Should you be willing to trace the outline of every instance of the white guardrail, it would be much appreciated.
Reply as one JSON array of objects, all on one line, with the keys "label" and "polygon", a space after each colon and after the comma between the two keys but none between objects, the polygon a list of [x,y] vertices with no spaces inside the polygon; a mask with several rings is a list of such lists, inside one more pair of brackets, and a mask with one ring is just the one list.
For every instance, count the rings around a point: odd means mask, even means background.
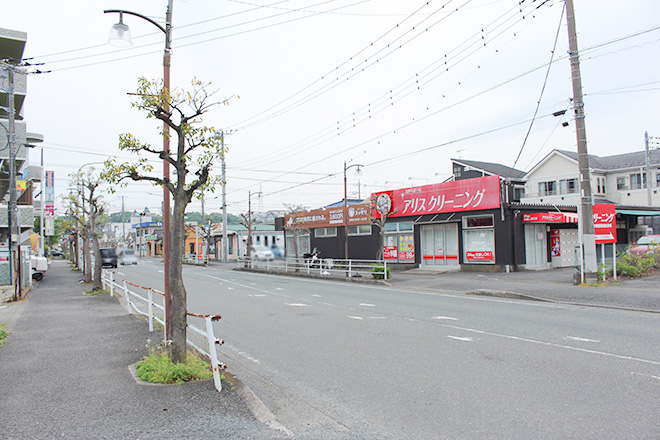
[{"label": "white guardrail", "polygon": [[[123,296],[129,314],[137,313],[148,318],[150,332],[154,332],[154,320],[162,325],[164,337],[166,340],[166,318],[164,305],[154,300],[154,293],[164,299],[164,293],[149,287],[141,286],[125,280],[120,284],[114,280],[114,271],[103,269],[102,274],[103,289],[109,288],[111,297],[117,293]],[[209,359],[212,367],[215,387],[218,392],[222,390],[220,370],[227,367],[218,361],[216,347],[223,344],[225,340],[217,339],[214,335],[213,322],[221,319],[220,315],[210,315],[198,314],[189,312],[188,317],[203,319],[205,323],[204,330],[188,322],[186,327],[201,338],[193,338],[189,332],[187,342],[200,353]]]},{"label": "white guardrail", "polygon": [[259,268],[264,268],[268,271],[293,272],[303,272],[307,274],[331,277],[362,278],[362,277],[382,279],[387,280],[389,275],[386,261],[378,260],[350,260],[326,258],[292,258],[269,260],[261,261],[255,258],[242,258],[237,260],[238,267]]}]

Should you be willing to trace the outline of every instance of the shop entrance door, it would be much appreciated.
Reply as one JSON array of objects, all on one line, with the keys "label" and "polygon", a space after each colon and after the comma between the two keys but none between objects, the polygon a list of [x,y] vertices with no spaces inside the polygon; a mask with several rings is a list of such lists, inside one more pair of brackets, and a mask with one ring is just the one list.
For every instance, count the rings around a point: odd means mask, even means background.
[{"label": "shop entrance door", "polygon": [[542,267],[548,265],[547,252],[546,225],[542,224],[527,224],[525,227],[525,239],[526,261],[526,267]]},{"label": "shop entrance door", "polygon": [[450,224],[428,225],[422,226],[421,230],[422,252],[422,265],[429,266],[458,266],[458,226],[455,222]]}]

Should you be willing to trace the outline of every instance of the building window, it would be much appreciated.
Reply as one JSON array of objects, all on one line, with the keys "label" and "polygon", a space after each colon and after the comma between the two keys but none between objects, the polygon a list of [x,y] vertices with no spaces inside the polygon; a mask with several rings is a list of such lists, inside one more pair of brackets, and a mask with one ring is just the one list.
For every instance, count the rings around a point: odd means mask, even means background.
[{"label": "building window", "polygon": [[348,234],[349,236],[360,235],[371,235],[372,230],[371,229],[371,225],[357,225],[355,226],[348,226]]},{"label": "building window", "polygon": [[556,195],[557,193],[556,181],[549,181],[547,182],[540,182],[539,185],[539,196]]},{"label": "building window", "polygon": [[332,237],[336,237],[337,235],[337,228],[335,227],[331,227],[327,228],[316,228],[314,231],[315,237],[319,238]]},{"label": "building window", "polygon": [[463,259],[464,263],[482,263],[491,264],[495,262],[494,233],[494,219],[493,215],[484,215],[486,216],[463,217]]},{"label": "building window", "polygon": [[415,262],[414,235],[412,232],[414,227],[412,222],[399,222],[395,223],[385,223],[385,229],[383,256],[385,260],[392,262],[397,262],[401,263],[406,262]]},{"label": "building window", "polygon": [[626,178],[624,177],[617,177],[617,189],[619,190],[623,190],[627,189],[626,182]]},{"label": "building window", "polygon": [[487,215],[483,216],[463,217],[463,229],[488,228],[492,228],[494,225],[494,219],[493,215]]},{"label": "building window", "polygon": [[575,178],[571,179],[560,180],[560,194],[570,194],[577,193],[578,187],[578,180]]},{"label": "building window", "polygon": [[657,172],[656,175],[656,182],[655,186],[658,187],[660,187],[660,172]]},{"label": "building window", "polygon": [[645,187],[646,179],[646,175],[641,173],[630,174],[630,189],[632,190],[641,189]]},{"label": "building window", "polygon": [[606,180],[605,177],[596,177],[596,193],[599,194],[604,194],[606,193],[606,189],[605,184]]}]

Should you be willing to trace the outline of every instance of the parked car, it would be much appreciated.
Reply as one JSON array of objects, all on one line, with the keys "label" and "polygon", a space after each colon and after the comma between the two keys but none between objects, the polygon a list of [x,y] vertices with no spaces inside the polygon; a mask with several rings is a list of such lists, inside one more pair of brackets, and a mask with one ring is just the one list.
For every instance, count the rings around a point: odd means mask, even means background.
[{"label": "parked car", "polygon": [[273,260],[274,258],[273,252],[268,248],[264,246],[252,245],[250,251],[250,258],[255,259],[262,261],[266,261]]},{"label": "parked car", "polygon": [[56,257],[61,256],[63,255],[61,251],[56,249],[52,249],[54,250],[51,250],[51,256]]},{"label": "parked car", "polygon": [[126,249],[122,250],[119,254],[119,261],[121,265],[123,265],[132,264],[137,265],[138,261],[138,258],[133,249]]},{"label": "parked car", "polygon": [[102,267],[106,267],[117,268],[118,264],[118,256],[115,248],[100,248],[101,258],[101,263]]},{"label": "parked car", "polygon": [[628,248],[629,252],[635,255],[642,255],[651,252],[656,251],[660,251],[660,235],[646,235],[641,237]]}]

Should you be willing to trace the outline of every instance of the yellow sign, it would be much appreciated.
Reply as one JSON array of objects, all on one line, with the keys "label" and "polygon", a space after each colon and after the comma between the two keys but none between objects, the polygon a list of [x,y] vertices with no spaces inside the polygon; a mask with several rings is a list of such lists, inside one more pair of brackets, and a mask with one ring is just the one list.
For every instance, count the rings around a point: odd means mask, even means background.
[{"label": "yellow sign", "polygon": [[25,191],[27,188],[27,181],[25,180],[16,180],[16,190],[23,191]]}]

